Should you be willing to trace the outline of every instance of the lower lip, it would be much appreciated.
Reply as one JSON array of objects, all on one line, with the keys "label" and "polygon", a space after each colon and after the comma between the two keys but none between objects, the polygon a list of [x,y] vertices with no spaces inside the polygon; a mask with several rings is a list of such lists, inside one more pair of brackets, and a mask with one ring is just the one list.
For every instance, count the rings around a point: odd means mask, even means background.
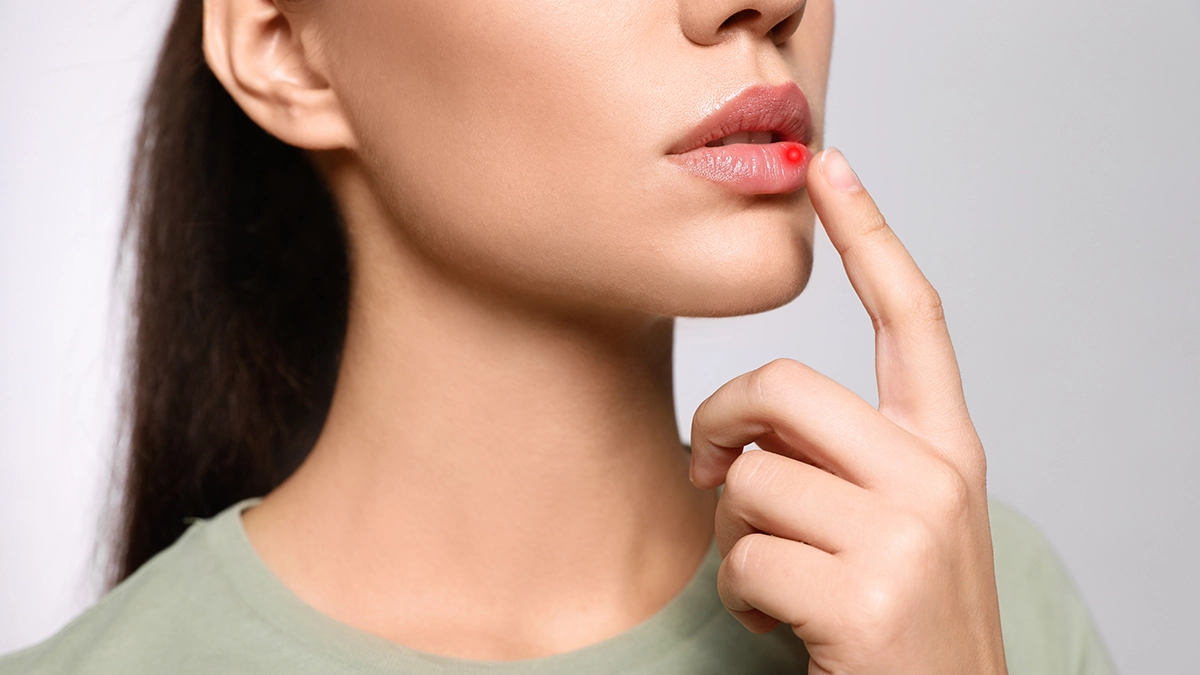
[{"label": "lower lip", "polygon": [[803,144],[792,142],[777,142],[766,144],[739,143],[716,147],[703,146],[684,153],[667,155],[673,162],[684,170],[705,179],[725,185],[737,192],[745,194],[778,194],[796,191],[805,186],[806,174],[811,154]]}]

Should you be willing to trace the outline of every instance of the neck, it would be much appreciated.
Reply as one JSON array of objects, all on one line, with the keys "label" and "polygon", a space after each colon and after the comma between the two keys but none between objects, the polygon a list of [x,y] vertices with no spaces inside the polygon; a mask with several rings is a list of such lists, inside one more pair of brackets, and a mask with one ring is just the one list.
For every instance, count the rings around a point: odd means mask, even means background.
[{"label": "neck", "polygon": [[492,295],[432,270],[414,255],[394,263],[403,250],[357,249],[350,318],[336,393],[321,437],[300,470],[244,517],[253,544],[279,577],[312,605],[350,624],[426,651],[484,659],[528,658],[594,643],[635,625],[665,605],[692,576],[711,542],[715,493],[696,489],[688,480],[688,459],[676,431],[671,372],[673,323],[669,318],[568,314]]}]

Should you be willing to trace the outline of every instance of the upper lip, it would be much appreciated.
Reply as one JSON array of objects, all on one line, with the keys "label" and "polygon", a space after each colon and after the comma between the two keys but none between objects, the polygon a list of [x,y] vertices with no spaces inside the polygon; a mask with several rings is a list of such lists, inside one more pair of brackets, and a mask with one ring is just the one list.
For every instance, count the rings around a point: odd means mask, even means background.
[{"label": "upper lip", "polygon": [[679,154],[704,146],[708,143],[728,135],[744,131],[772,131],[779,135],[780,140],[808,144],[812,135],[812,118],[807,99],[797,84],[792,81],[775,86],[755,85],[746,88],[728,100],[704,119],[669,150],[667,154]]}]

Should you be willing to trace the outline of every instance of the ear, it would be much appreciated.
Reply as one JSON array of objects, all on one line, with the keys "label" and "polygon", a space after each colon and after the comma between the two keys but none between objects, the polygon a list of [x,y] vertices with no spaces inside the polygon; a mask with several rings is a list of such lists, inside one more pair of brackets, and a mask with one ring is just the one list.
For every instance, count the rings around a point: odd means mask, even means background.
[{"label": "ear", "polygon": [[355,147],[355,138],[338,99],[315,58],[319,52],[314,41],[297,29],[296,19],[281,11],[274,0],[204,0],[204,24],[203,47],[206,60],[211,70],[249,117],[270,134],[291,145],[310,150],[325,150]]}]

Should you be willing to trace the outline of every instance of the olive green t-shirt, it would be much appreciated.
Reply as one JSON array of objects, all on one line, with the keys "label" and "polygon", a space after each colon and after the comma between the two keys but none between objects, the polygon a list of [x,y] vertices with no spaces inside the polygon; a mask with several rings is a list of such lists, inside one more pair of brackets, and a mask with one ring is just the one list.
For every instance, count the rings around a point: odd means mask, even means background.
[{"label": "olive green t-shirt", "polygon": [[[258,557],[242,527],[241,512],[259,501],[253,497],[231,506],[209,520],[196,520],[179,539],[50,638],[38,644],[0,658],[0,675],[100,674],[173,675],[253,673],[259,675],[339,675],[352,673],[433,675],[668,674],[758,675],[806,673],[807,653],[787,624],[761,636],[749,632],[724,609],[716,592],[716,579],[720,558],[715,543],[685,589],[648,620],[610,639],[570,652],[529,660],[494,662],[459,659],[414,650],[341,623],[306,604],[288,589]],[[1030,524],[1009,509],[992,502],[991,516],[1005,650],[1011,675],[1112,674],[1109,658],[1081,597],[1045,539]]]}]

